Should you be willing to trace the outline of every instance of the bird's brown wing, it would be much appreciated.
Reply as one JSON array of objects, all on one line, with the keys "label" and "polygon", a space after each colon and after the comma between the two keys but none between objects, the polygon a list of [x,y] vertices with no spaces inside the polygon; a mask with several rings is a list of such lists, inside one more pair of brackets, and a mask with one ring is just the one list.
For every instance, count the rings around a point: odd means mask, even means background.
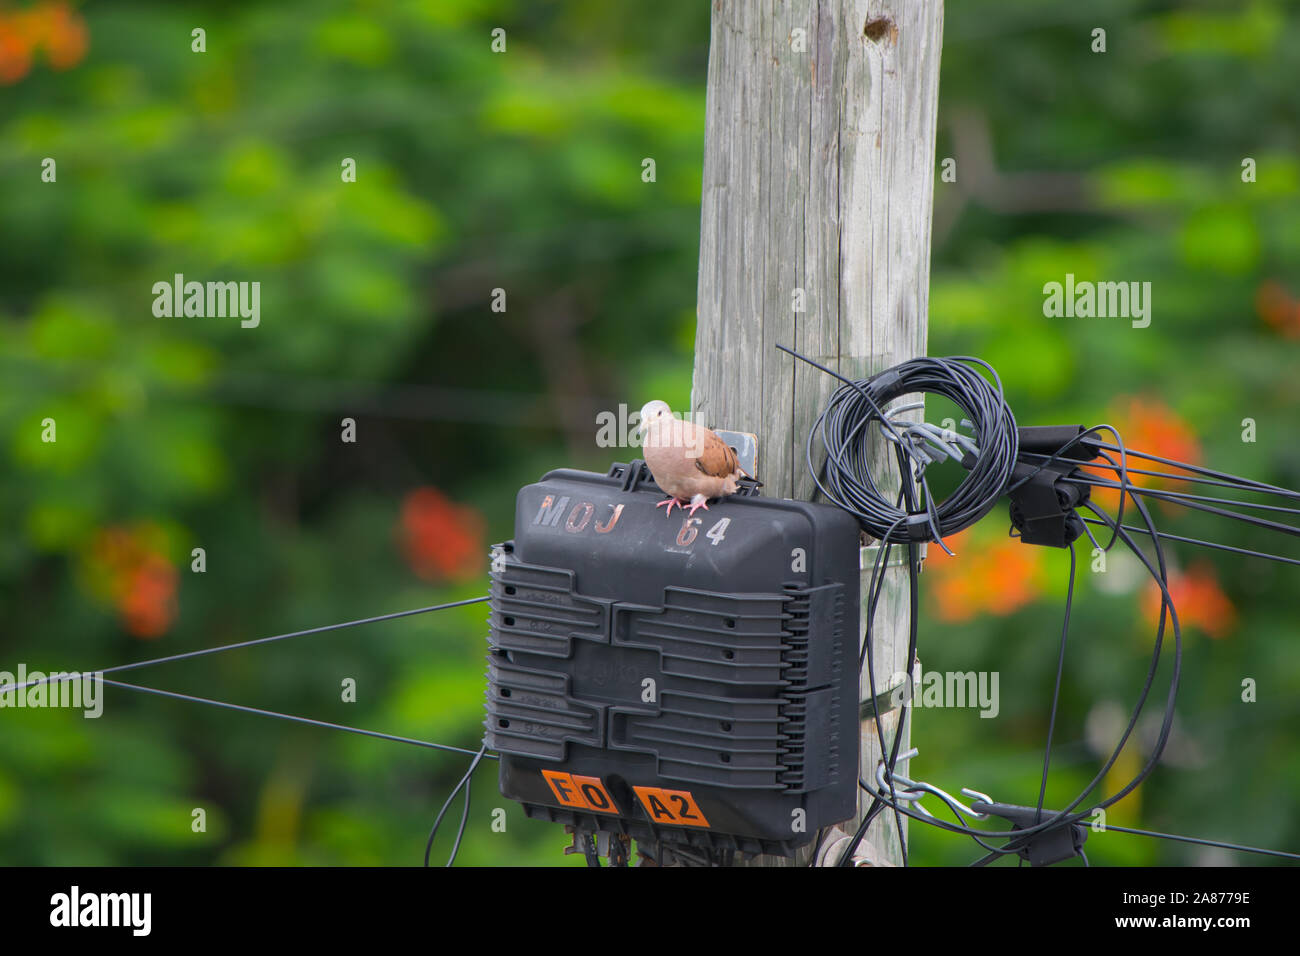
[{"label": "bird's brown wing", "polygon": [[696,438],[700,443],[700,452],[695,461],[696,468],[705,475],[721,478],[725,478],[736,474],[739,468],[739,463],[735,451],[729,446],[715,433],[710,430],[701,428],[696,431]]}]

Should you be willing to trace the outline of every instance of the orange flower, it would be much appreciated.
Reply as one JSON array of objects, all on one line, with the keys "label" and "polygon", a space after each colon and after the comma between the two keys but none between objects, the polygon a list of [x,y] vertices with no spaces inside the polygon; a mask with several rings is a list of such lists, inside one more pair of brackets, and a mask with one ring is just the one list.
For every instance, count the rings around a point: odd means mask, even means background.
[{"label": "orange flower", "polygon": [[1288,338],[1300,338],[1300,305],[1278,281],[1270,280],[1261,284],[1256,293],[1255,304],[1258,315],[1276,332]]},{"label": "orange flower", "polygon": [[49,5],[46,9],[45,28],[45,48],[48,61],[55,70],[64,70],[76,65],[84,56],[88,47],[88,34],[84,20],[70,9],[66,3],[58,2]]},{"label": "orange flower", "polygon": [[983,613],[1005,616],[1032,602],[1042,593],[1043,555],[1039,549],[1026,546],[1011,537],[987,542],[976,539],[968,529],[945,540],[957,557],[950,557],[936,545],[928,546],[925,567],[926,576],[930,579],[926,590],[932,597],[936,613],[946,622],[963,622]]},{"label": "orange flower", "polygon": [[454,503],[435,487],[421,487],[410,492],[403,501],[398,530],[402,551],[413,572],[425,580],[462,579],[482,574],[484,559],[484,522],[482,516],[471,507]]},{"label": "orange flower", "polygon": [[155,639],[167,632],[176,614],[177,571],[173,566],[158,555],[151,554],[146,556],[140,565],[130,571],[126,584],[126,589],[118,604],[127,630],[135,636],[144,639]]},{"label": "orange flower", "polygon": [[7,84],[15,83],[30,71],[33,46],[25,29],[25,21],[20,14],[0,15],[0,83]]},{"label": "orange flower", "polygon": [[116,607],[126,631],[139,639],[156,639],[166,633],[176,618],[178,574],[163,553],[166,549],[165,534],[155,526],[145,523],[134,527],[112,526],[101,529],[91,541],[84,558],[84,566],[90,590],[101,600]]},{"label": "orange flower", "polygon": [[28,8],[9,12],[0,10],[0,84],[12,84],[26,76],[31,69],[33,54],[42,49],[50,66],[57,70],[69,69],[83,59],[88,47],[88,33],[84,19],[63,0],[46,0]]},{"label": "orange flower", "polygon": [[[1232,632],[1236,622],[1236,609],[1220,586],[1213,566],[1202,560],[1185,573],[1170,570],[1168,588],[1182,628],[1195,627],[1213,638],[1223,638]],[[1143,614],[1154,628],[1158,622],[1162,601],[1160,589],[1152,582],[1144,591],[1142,601]]]}]

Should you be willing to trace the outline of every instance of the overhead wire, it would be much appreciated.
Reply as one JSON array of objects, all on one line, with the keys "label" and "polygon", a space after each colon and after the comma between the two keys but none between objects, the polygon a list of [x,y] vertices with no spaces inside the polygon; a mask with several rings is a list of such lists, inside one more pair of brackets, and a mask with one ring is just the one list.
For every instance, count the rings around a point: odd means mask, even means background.
[{"label": "overhead wire", "polygon": [[[917,654],[919,543],[926,540],[948,550],[943,539],[978,521],[996,504],[1015,466],[1018,437],[1014,416],[1004,399],[1000,380],[991,365],[972,357],[914,359],[862,380],[851,380],[792,349],[777,347],[841,381],[810,431],[805,452],[809,470],[821,495],[856,517],[863,531],[879,542],[867,588],[864,631],[858,666],[865,666],[872,700],[878,702],[873,649],[875,617],[894,545],[907,545],[909,588],[909,633],[905,681],[911,681]],[[934,459],[917,442],[928,440],[949,455],[957,451],[941,434],[916,435],[882,410],[893,400],[912,392],[942,394],[965,412],[975,434],[974,443],[963,440],[962,462],[969,472],[956,490],[941,502],[934,500],[924,470]],[[907,843],[892,777],[907,727],[909,696],[901,704],[892,744],[887,745],[880,713],[873,720],[882,759],[887,761],[891,800],[874,800],[835,865],[849,866],[869,826],[883,809],[892,805],[902,862],[907,863]],[[887,494],[873,475],[869,431],[874,424],[893,445],[900,486],[897,494]],[[818,439],[825,457],[820,469],[813,466]]]},{"label": "overhead wire", "polygon": [[[999,500],[1057,462],[1081,444],[1106,462],[1087,461],[1061,480],[1120,492],[1114,518],[1087,501],[1080,506],[1094,517],[1079,516],[1093,546],[1100,547],[1087,526],[1104,526],[1112,532],[1103,552],[1121,543],[1136,556],[1161,591],[1161,606],[1150,663],[1130,718],[1114,749],[1092,781],[1062,810],[1044,811],[1077,571],[1077,557],[1072,544],[1069,581],[1034,825],[1012,830],[985,830],[968,825],[959,807],[942,791],[917,781],[901,793],[893,782],[909,715],[910,693],[902,701],[891,747],[887,745],[879,712],[874,721],[887,791],[858,780],[873,801],[835,865],[849,866],[870,825],[886,810],[892,810],[904,866],[908,856],[904,816],[974,839],[990,852],[977,865],[1023,850],[1035,836],[1055,827],[1070,826],[1126,797],[1157,767],[1171,733],[1182,662],[1181,629],[1171,593],[1162,541],[1176,541],[1292,564],[1300,560],[1159,531],[1142,499],[1162,501],[1267,530],[1300,536],[1300,528],[1216,506],[1222,505],[1296,515],[1296,508],[1134,485],[1131,474],[1300,500],[1300,492],[1127,448],[1117,429],[1105,424],[1084,430],[1050,454],[1020,450],[1018,429],[995,369],[972,356],[914,359],[862,380],[851,380],[785,346],[778,347],[841,381],[807,436],[806,460],[819,494],[856,517],[862,530],[879,542],[867,588],[866,617],[859,666],[866,666],[872,700],[879,706],[873,650],[874,622],[894,545],[906,545],[908,561],[909,616],[906,682],[911,682],[917,656],[919,544],[932,541],[948,551],[945,539],[983,518]],[[103,678],[110,686],[472,756],[470,765],[442,807],[428,836],[424,857],[426,867],[440,824],[458,794],[465,794],[460,823],[447,865],[453,864],[460,849],[468,819],[473,774],[483,759],[499,759],[484,746],[475,751]],[[1130,740],[1145,707],[1161,663],[1167,629],[1174,642],[1169,689],[1158,734],[1142,768],[1114,794],[1078,809],[1106,778]],[[108,667],[93,674],[102,675],[486,601],[485,596]],[[909,393],[939,394],[964,411],[975,440],[890,416],[883,410],[898,398]],[[873,424],[892,445],[900,481],[898,491],[887,495],[873,474],[868,431]],[[956,456],[969,473],[942,502],[933,498],[925,471],[937,457]],[[1107,827],[1118,832],[1297,859],[1298,854],[1122,827]],[[959,821],[954,825],[905,805],[920,792],[934,793]],[[1129,456],[1189,473],[1181,474],[1131,467]],[[1129,499],[1143,524],[1123,523]],[[1149,537],[1153,560],[1135,543],[1135,533]],[[17,690],[54,680],[53,676],[0,689]],[[1114,481],[1086,472],[1089,468],[1114,471]],[[820,441],[824,462],[814,469],[815,441]],[[1017,461],[1034,466],[1013,482]],[[992,848],[985,840],[1006,838],[1006,845]],[[895,416],[918,406],[893,407]],[[1113,443],[1095,436],[1109,431]]]},{"label": "overhead wire", "polygon": [[466,826],[470,807],[470,789],[471,779],[480,762],[485,756],[487,746],[485,742],[474,756],[467,770],[445,801],[432,826],[427,839],[423,860],[426,868],[430,866],[430,857],[435,838],[445,815],[458,794],[464,789],[465,793],[462,815],[455,842],[445,865],[449,868],[453,865],[459,850]]},{"label": "overhead wire", "polygon": [[82,675],[60,674],[18,684],[0,685],[0,693],[8,693],[33,686],[91,676],[107,685],[144,694],[180,700],[322,728],[330,729],[442,751],[467,754],[473,757],[469,768],[443,806],[429,834],[423,862],[428,866],[430,852],[439,826],[454,797],[464,789],[464,805],[456,839],[446,865],[451,867],[459,851],[469,816],[472,776],[482,759],[499,759],[498,755],[486,753],[486,741],[477,752],[463,748],[360,728],[157,688],[123,682],[103,675],[177,661],[299,637],[480,603],[488,600],[487,596],[479,597],[302,630],[109,667]]},{"label": "overhead wire", "polygon": [[[416,615],[486,602],[489,598],[485,595],[478,597],[322,626],[229,644],[195,650],[83,672],[87,674],[101,674],[118,673],[141,668],[196,658],[227,651],[272,643],[288,639],[339,630],[367,624],[399,619]],[[76,679],[66,675],[57,678],[51,675],[46,677],[12,685],[0,685],[0,691],[14,691],[48,683]]]},{"label": "overhead wire", "polygon": [[[1173,620],[1175,635],[1175,666],[1173,682],[1171,682],[1170,696],[1166,703],[1166,713],[1156,745],[1156,759],[1166,743],[1173,718],[1173,703],[1177,695],[1178,668],[1180,661],[1180,638],[1178,630],[1177,615],[1173,609],[1173,601],[1167,589],[1167,584],[1164,557],[1161,552],[1157,559],[1158,567],[1154,567],[1148,562],[1148,569],[1156,579],[1160,580],[1162,592],[1161,619],[1157,631],[1156,647],[1153,651],[1152,665],[1148,672],[1147,678],[1131,719],[1114,751],[1097,777],[1066,809],[1059,812],[1054,812],[1052,818],[1042,821],[1031,829],[1018,831],[1018,834],[1030,836],[1054,826],[1066,825],[1070,818],[1078,819],[1088,815],[1092,810],[1081,813],[1071,813],[1101,782],[1121,753],[1132,733],[1147,700],[1160,660],[1160,654],[1165,634],[1166,620]],[[1086,438],[1101,431],[1108,431],[1113,433],[1119,444],[1114,446],[1119,452],[1121,459],[1115,465],[1122,477],[1126,477],[1127,463],[1127,451],[1122,439],[1114,429],[1108,425],[1100,425],[1092,429],[1089,429],[1065,444],[1052,455],[1047,455],[1043,463],[1017,484],[1031,479],[1032,475],[1063,455],[1068,450]],[[879,535],[882,544],[878,558],[878,567],[873,568],[868,609],[873,606],[878,597],[876,590],[879,586],[877,579],[879,574],[879,565],[887,556],[889,548],[896,536],[897,525],[908,517],[904,514],[893,514],[891,524],[883,528],[879,528]],[[833,471],[836,454],[845,449],[845,442],[859,433],[861,429],[850,427],[846,437],[842,429],[833,428],[831,434],[831,441],[827,442],[827,435],[823,431],[823,440],[826,444],[828,461],[827,470]],[[1154,764],[1150,760],[1136,778],[1129,783],[1118,793],[1101,802],[1101,805],[1109,805],[1120,799],[1138,785],[1153,768]],[[854,513],[859,515],[859,522],[866,525],[873,518],[882,514],[892,514],[879,508],[879,501],[870,501],[862,510]],[[897,793],[892,791],[891,796],[886,797],[881,793],[877,793],[873,791],[875,800],[868,814],[876,811],[876,803],[883,803],[893,808],[897,816],[904,811],[897,798]],[[975,831],[974,827],[957,826],[956,830],[969,832],[970,835],[987,836],[1009,835],[1004,831]],[[852,852],[866,827],[859,824],[859,834],[855,834],[854,841],[846,852],[841,855],[841,865],[845,865],[851,856]],[[1135,501],[1135,505],[1153,533],[1157,531],[1151,521],[1151,517],[1140,503]],[[871,415],[876,415],[883,423],[888,425],[888,419],[879,413],[879,402],[868,402],[872,407]],[[1112,538],[1106,548],[1110,549],[1123,534],[1118,527],[1112,527]],[[857,489],[869,488],[877,489],[873,479],[866,481],[859,481]],[[1001,497],[1002,492],[1016,486],[1005,480],[997,491],[997,497]],[[1069,611],[1068,609],[1062,631],[1064,637],[1069,630]],[[909,476],[909,471],[905,465],[904,460],[900,460],[900,470],[902,475]],[[985,502],[978,506],[978,510],[984,514],[991,507]],[[958,401],[958,405],[967,411],[974,402],[966,403]],[[862,393],[863,389],[861,384],[852,384],[855,393]],[[1011,466],[1014,462],[1014,457],[1006,466],[1004,471],[1005,475],[1009,475]],[[905,455],[904,446],[900,440],[897,445],[900,455]],[[872,688],[872,694],[875,698],[874,677],[873,671],[871,676]],[[1137,550],[1129,537],[1125,544]],[[931,515],[937,510],[932,504],[928,509]],[[987,420],[998,420],[999,416],[987,416]],[[832,486],[837,486],[844,489],[845,483],[836,484],[832,482]],[[1126,506],[1122,498],[1121,505],[1121,515]],[[936,822],[926,818],[922,815],[917,818],[924,819],[928,822]],[[968,466],[973,463],[968,459],[962,462]],[[985,450],[984,442],[979,442],[980,449]],[[840,388],[839,394],[845,393],[847,388]],[[1074,578],[1074,571],[1071,569],[1071,584]],[[869,662],[867,670],[874,671]],[[971,424],[975,426],[975,418],[971,418]],[[898,385],[901,393],[905,386]],[[820,488],[826,489],[826,485],[819,484]],[[811,436],[809,456],[811,461]],[[905,489],[907,485],[907,476],[904,481]],[[980,431],[977,424],[974,431]],[[863,784],[870,792],[870,786]],[[1071,594],[1073,594],[1073,583],[1071,585]],[[870,650],[867,650],[867,656],[870,657]],[[1000,388],[998,388],[998,397],[1000,397]],[[891,762],[891,778],[893,771]],[[1039,790],[1045,791],[1045,786]],[[906,814],[907,817],[915,814]],[[912,508],[908,512],[914,512]],[[1009,420],[1014,421],[1014,417]]]},{"label": "overhead wire", "polygon": [[[943,538],[979,519],[1005,494],[1011,493],[1060,460],[1078,461],[1078,468],[1060,480],[1120,491],[1117,512],[1113,518],[1085,500],[1079,528],[1094,546],[1108,552],[1120,543],[1136,556],[1160,591],[1161,602],[1150,661],[1131,714],[1116,744],[1093,779],[1062,810],[1044,810],[1061,691],[1077,570],[1077,553],[1073,547],[1042,770],[1033,826],[997,831],[969,827],[959,809],[937,790],[959,822],[951,824],[907,806],[922,789],[900,792],[894,785],[899,743],[906,727],[907,702],[902,703],[893,747],[887,750],[880,720],[875,721],[883,773],[881,790],[859,779],[873,800],[835,865],[848,866],[871,823],[886,809],[893,810],[904,862],[907,854],[900,821],[904,816],[978,840],[990,853],[981,863],[1023,850],[1039,833],[1077,823],[1123,799],[1144,782],[1159,764],[1171,734],[1182,668],[1182,637],[1162,541],[1180,541],[1295,564],[1300,561],[1159,531],[1143,499],[1165,501],[1267,530],[1300,535],[1300,528],[1230,509],[1236,508],[1299,515],[1297,508],[1139,486],[1130,477],[1137,474],[1300,500],[1300,492],[1128,448],[1118,430],[1106,424],[1085,428],[1050,454],[1020,450],[1015,419],[1005,402],[996,372],[975,358],[917,359],[861,380],[851,380],[783,345],[778,347],[841,381],[809,432],[805,460],[820,495],[857,517],[862,529],[879,542],[866,593],[864,637],[859,666],[866,665],[871,698],[879,707],[872,647],[875,615],[893,545],[907,544],[909,551],[910,624],[907,680],[911,681],[915,658],[917,543],[931,540],[947,550]],[[970,473],[954,493],[940,503],[931,495],[924,471],[936,452],[922,452],[918,440],[930,442],[941,459],[957,451],[953,433],[891,417],[883,410],[892,400],[911,392],[942,394],[965,411],[976,442],[963,441],[959,459]],[[1173,644],[1168,686],[1158,732],[1139,770],[1114,792],[1094,802],[1087,799],[1102,785],[1128,745],[1147,705],[1170,637]],[[866,429],[873,423],[895,448],[901,488],[897,497],[887,497],[872,472]],[[1185,474],[1134,467],[1129,458],[1159,463]],[[1093,535],[1092,524],[1112,532],[1104,548]],[[1139,533],[1148,537],[1152,552],[1149,558],[1133,537]],[[1114,482],[1088,473],[1089,468],[1116,472]],[[816,441],[820,441],[825,463],[815,468]],[[1138,524],[1124,523],[1130,508],[1141,518]],[[1010,479],[1017,461],[1032,466]],[[915,403],[892,409],[895,415],[922,406]],[[1006,838],[1006,846],[991,847],[984,840]],[[992,381],[977,373],[983,367]],[[1253,850],[1233,844],[1226,848]]]}]

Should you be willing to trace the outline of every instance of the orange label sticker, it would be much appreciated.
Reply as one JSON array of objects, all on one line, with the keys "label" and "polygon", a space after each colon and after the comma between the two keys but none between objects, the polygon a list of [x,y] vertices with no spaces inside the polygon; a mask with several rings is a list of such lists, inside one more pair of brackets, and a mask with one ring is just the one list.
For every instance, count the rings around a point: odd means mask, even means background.
[{"label": "orange label sticker", "polygon": [[637,786],[633,789],[654,822],[670,825],[702,827],[706,828],[710,826],[690,792]]},{"label": "orange label sticker", "polygon": [[560,804],[569,808],[601,813],[618,814],[618,810],[600,778],[570,774],[562,771],[545,770],[541,771],[557,800]]}]

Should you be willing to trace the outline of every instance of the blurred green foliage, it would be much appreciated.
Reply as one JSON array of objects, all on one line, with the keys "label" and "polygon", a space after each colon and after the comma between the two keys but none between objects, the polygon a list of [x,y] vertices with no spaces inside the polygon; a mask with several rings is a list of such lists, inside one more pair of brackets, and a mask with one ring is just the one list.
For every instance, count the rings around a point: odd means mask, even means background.
[{"label": "blurred green foliage", "polygon": [[[319,0],[275,3],[89,2],[72,7],[87,29],[85,56],[58,69],[39,56],[0,92],[0,643],[4,667],[93,668],[482,594],[483,576],[428,581],[407,562],[408,493],[432,485],[485,516],[481,545],[510,536],[515,489],[552,466],[608,467],[591,440],[595,410],[657,397],[687,405],[694,323],[709,6],[496,0]],[[1300,297],[1300,187],[1294,81],[1300,61],[1300,16],[1290,4],[1257,0],[1241,7],[1103,0],[1082,10],[1018,0],[949,5],[945,30],[938,157],[958,158],[957,183],[937,182],[930,352],[979,354],[997,366],[1023,422],[1103,421],[1131,395],[1154,396],[1195,433],[1208,463],[1270,481],[1300,487],[1300,451],[1291,434],[1300,388],[1288,300],[1261,318],[1261,288]],[[99,721],[64,711],[0,710],[0,861],[11,864],[417,864],[431,819],[466,765],[463,758],[111,689]],[[1269,846],[1300,848],[1300,754],[1292,734],[1300,692],[1293,569],[1208,555],[1237,623],[1218,640],[1189,627],[1179,717],[1186,762],[1163,769],[1112,820]],[[474,606],[159,667],[127,680],[469,748],[481,735],[484,610]],[[951,624],[927,612],[920,655],[927,669],[1001,671],[1002,714],[925,710],[917,724],[915,774],[951,790],[970,785],[1013,803],[1035,799],[1067,564],[1048,555],[1045,591],[1022,609]],[[1134,594],[1101,594],[1083,564],[1048,804],[1070,797],[1101,765],[1083,739],[1096,702],[1133,700],[1151,635]],[[491,765],[481,769],[461,861],[468,864],[565,864],[563,834],[496,796]],[[1042,285],[1065,277],[1153,282],[1153,325],[1042,316]],[[261,325],[243,330],[235,318],[156,319],[151,286],[180,273],[189,279],[261,282]],[[1088,844],[1093,863],[1181,863],[1214,859],[1200,850],[1100,834]],[[913,829],[916,863],[960,863],[974,858],[969,840]],[[1251,547],[1276,545],[1221,522],[1181,520],[1175,530]],[[1241,678],[1259,680],[1259,703],[1240,703]],[[342,418],[357,419],[357,444],[339,441]],[[976,176],[983,130],[993,173]],[[1107,29],[1108,52],[1089,51],[1095,26]],[[1239,440],[1244,417],[1258,422],[1258,443]],[[357,680],[357,703],[340,701],[342,678]],[[57,159],[57,183],[41,182],[43,158]],[[191,832],[192,808],[207,810],[207,832]],[[495,806],[507,808],[507,832],[490,829]],[[1257,182],[1241,182],[1243,158],[1257,160]],[[206,29],[206,53],[191,52],[193,28]],[[206,550],[206,572],[189,570],[194,547]],[[507,52],[491,52],[495,27],[507,30]],[[507,312],[490,311],[495,288],[507,290]],[[356,160],[356,183],[341,182],[343,159]],[[57,421],[57,443],[41,441],[44,419]],[[643,158],[656,159],[656,182],[642,182]],[[33,6],[0,3],[0,18]]]}]

